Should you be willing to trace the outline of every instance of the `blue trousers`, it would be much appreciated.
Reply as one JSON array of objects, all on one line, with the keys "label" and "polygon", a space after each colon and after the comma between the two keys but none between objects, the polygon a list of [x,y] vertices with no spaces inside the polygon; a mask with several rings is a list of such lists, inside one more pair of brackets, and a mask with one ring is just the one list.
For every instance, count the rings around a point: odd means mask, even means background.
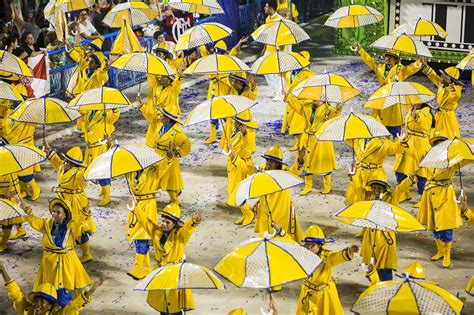
[{"label": "blue trousers", "polygon": [[18,176],[19,180],[26,183],[31,181],[32,179],[33,181],[34,176],[33,178],[33,174],[29,175],[23,176]]},{"label": "blue trousers", "polygon": [[87,243],[89,240],[89,234],[87,232],[83,232],[79,241],[76,241],[77,244],[80,245]]},{"label": "blue trousers", "polygon": [[386,126],[386,127],[389,132],[394,138],[396,137],[398,136],[396,135],[401,133],[401,126]]},{"label": "blue trousers", "polygon": [[111,180],[109,179],[102,179],[104,180],[100,180],[96,181],[101,185],[99,186],[103,186],[101,187],[109,185],[111,184]]},{"label": "blue trousers", "polygon": [[211,119],[210,122],[212,125],[215,125],[217,130],[219,129],[219,120],[217,119]]},{"label": "blue trousers", "polygon": [[378,269],[377,272],[379,276],[380,281],[386,281],[393,280],[393,278],[392,269],[389,269],[386,268],[382,269]]},{"label": "blue trousers", "polygon": [[448,230],[437,231],[433,231],[432,234],[432,236],[436,239],[440,240],[445,243],[449,243],[452,242],[453,238],[453,231],[452,229],[448,229]]},{"label": "blue trousers", "polygon": [[[417,190],[420,195],[423,193],[424,189],[427,179],[424,177],[416,175],[418,180],[417,183]],[[404,179],[408,177],[406,174],[395,172],[395,175],[397,183],[400,184]]]},{"label": "blue trousers", "polygon": [[184,314],[182,312],[172,313],[160,312],[160,315],[179,315]]},{"label": "blue trousers", "polygon": [[72,301],[72,291],[67,291],[67,290],[63,288],[64,289],[57,289],[58,303],[62,309],[63,308]]},{"label": "blue trousers", "polygon": [[138,254],[142,254],[144,255],[148,253],[149,249],[149,241],[147,240],[134,240],[134,243],[137,255]]}]

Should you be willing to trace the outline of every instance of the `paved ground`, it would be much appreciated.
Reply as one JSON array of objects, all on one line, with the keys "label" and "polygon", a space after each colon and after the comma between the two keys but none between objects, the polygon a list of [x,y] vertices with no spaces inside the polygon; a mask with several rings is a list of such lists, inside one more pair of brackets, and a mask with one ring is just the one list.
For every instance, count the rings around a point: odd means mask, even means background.
[{"label": "paved ground", "polygon": [[[205,146],[200,143],[207,137],[208,126],[204,124],[184,129],[193,142],[192,153],[181,160],[185,189],[181,197],[184,214],[189,216],[192,208],[203,208],[205,220],[192,238],[186,250],[187,261],[211,267],[240,242],[254,236],[253,227],[241,228],[231,224],[239,215],[239,210],[225,205],[226,193],[226,157],[217,146]],[[132,291],[136,283],[125,274],[133,266],[133,248],[125,241],[125,232],[127,192],[124,179],[113,181],[112,194],[114,201],[106,208],[95,208],[94,216],[99,230],[91,239],[94,261],[85,267],[93,277],[103,272],[109,278],[96,293],[93,301],[82,314],[147,314],[153,312],[146,304],[146,294]],[[473,263],[474,251],[473,242],[474,230],[466,226],[456,231],[453,249],[453,264],[451,269],[443,270],[438,263],[429,262],[428,257],[434,252],[434,243],[427,233],[398,235],[399,265],[401,269],[414,260],[420,260],[427,269],[427,278],[456,293],[461,292],[474,271]],[[332,216],[343,207],[343,197],[347,184],[347,171],[352,157],[348,147],[336,144],[338,167],[333,176],[333,194],[324,196],[318,193],[322,179],[315,178],[315,191],[306,197],[299,197],[299,188],[291,192],[303,229],[314,223],[321,225],[326,233],[335,238],[336,242],[328,247],[338,250],[352,244],[359,244],[360,240],[354,237],[357,229],[337,223]],[[293,50],[309,49],[312,54],[312,68],[318,72],[328,71],[344,75],[362,89],[362,95],[344,106],[344,112],[355,111],[360,113],[363,102],[378,86],[374,76],[364,64],[354,57],[333,56],[333,31],[321,27],[317,20],[306,27],[314,40]],[[254,116],[260,125],[257,136],[257,151],[254,155],[254,163],[259,164],[264,161],[260,156],[267,148],[277,143],[285,149],[285,160],[291,163],[295,158],[288,150],[294,140],[279,133],[284,104],[271,101],[268,97],[269,91],[263,79],[259,77],[259,104],[253,110]],[[196,310],[191,313],[198,315],[211,314],[225,314],[234,308],[243,307],[251,314],[259,314],[259,308],[267,304],[267,295],[262,290],[238,289],[226,282],[226,290],[216,291],[194,291]],[[41,257],[41,236],[30,228],[27,239],[10,242],[11,250],[0,257],[7,262],[12,274],[26,292],[30,291]],[[367,286],[360,264],[360,258],[335,268],[334,276],[344,308],[349,313],[350,306]],[[122,113],[115,137],[122,144],[143,142],[147,123],[136,110]],[[50,189],[55,183],[55,173],[49,164],[43,164],[43,171],[36,177],[43,190],[40,200],[33,205],[35,213],[46,216],[46,201],[53,196]],[[465,90],[458,113],[464,136],[472,136],[474,90],[468,86]],[[206,98],[207,83],[196,83],[182,91],[180,101],[185,114]],[[294,314],[300,283],[292,283],[275,295],[282,314]],[[47,132],[53,146],[68,148],[74,145],[84,145],[78,134],[49,128]],[[466,191],[473,201],[473,166],[468,166],[463,173]],[[4,290],[0,290],[0,314],[13,314]],[[97,200],[98,188],[91,184],[86,191],[94,205]],[[416,210],[411,206],[420,198],[414,193],[414,199],[403,204],[404,208],[416,215]],[[244,51],[243,58],[252,58],[261,49],[256,46]],[[474,299],[470,297],[465,309],[466,314],[474,314]],[[392,183],[395,179],[391,171],[393,158],[387,160],[385,167]],[[163,192],[158,198],[159,206],[163,207],[168,199]],[[422,75],[413,79],[434,88]],[[126,92],[130,97],[134,97],[136,90],[132,89]]]}]

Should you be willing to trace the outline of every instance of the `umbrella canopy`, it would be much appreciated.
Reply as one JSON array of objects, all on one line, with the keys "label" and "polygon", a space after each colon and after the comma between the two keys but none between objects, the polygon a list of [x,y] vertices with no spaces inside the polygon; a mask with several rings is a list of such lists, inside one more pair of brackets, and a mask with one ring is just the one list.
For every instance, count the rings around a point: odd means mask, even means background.
[{"label": "umbrella canopy", "polygon": [[291,45],[297,44],[306,40],[310,39],[309,35],[304,31],[302,27],[295,23],[289,20],[281,19],[282,20],[273,21],[262,25],[255,30],[251,35],[254,40],[261,43],[274,46]]},{"label": "umbrella canopy", "polygon": [[323,74],[319,75],[316,75],[304,80],[299,83],[292,89],[291,94],[296,97],[302,99],[309,99],[319,101],[334,103],[343,103],[355,97],[360,94],[360,91],[351,83],[341,76],[334,74]]},{"label": "umbrella canopy", "polygon": [[334,141],[341,142],[349,140],[362,139],[368,139],[376,137],[388,137],[390,134],[384,125],[371,116],[360,114],[351,113],[348,115],[343,115],[328,120],[320,127],[316,133],[316,136],[319,141]]},{"label": "umbrella canopy", "polygon": [[145,50],[144,47],[141,46],[139,41],[129,24],[124,20],[119,33],[115,39],[110,51],[111,54],[121,54],[119,55],[128,54],[134,52],[141,52]]},{"label": "umbrella canopy", "polygon": [[213,54],[205,57],[200,58],[192,63],[184,72],[186,74],[195,74],[199,75],[208,74],[220,74],[240,72],[249,72],[250,69],[244,62],[237,58],[228,55]]},{"label": "umbrella canopy", "polygon": [[403,34],[417,36],[438,36],[444,38],[447,36],[447,33],[441,26],[434,22],[427,20],[421,18],[421,17],[416,20],[410,21],[401,25],[393,30],[390,34],[396,34],[401,35]]},{"label": "umbrella canopy", "polygon": [[304,183],[303,179],[286,171],[280,170],[269,170],[267,171],[260,171],[248,177],[239,183],[232,194],[231,200],[235,201],[235,205],[239,206],[249,199],[258,198],[266,195],[291,188]]},{"label": "umbrella canopy", "polygon": [[21,122],[48,125],[62,123],[71,122],[81,117],[80,113],[76,110],[67,107],[68,104],[60,99],[43,97],[22,102],[8,117],[14,120]]},{"label": "umbrella canopy", "polygon": [[87,168],[84,174],[84,178],[87,180],[97,180],[114,178],[118,176],[137,171],[142,170],[161,161],[163,158],[159,155],[151,148],[145,145],[135,145],[123,146],[115,144],[107,151],[101,154],[94,159]]},{"label": "umbrella canopy", "polygon": [[467,162],[474,161],[474,139],[453,138],[453,139],[446,140],[432,147],[421,161],[419,167],[431,168],[446,169],[456,165],[463,166]]},{"label": "umbrella canopy", "polygon": [[184,33],[180,37],[176,45],[175,50],[178,51],[186,50],[198,47],[204,45],[216,42],[227,37],[231,35],[232,29],[222,24],[213,22],[211,23],[205,23],[197,25],[189,29]]},{"label": "umbrella canopy", "polygon": [[15,204],[9,200],[5,199],[0,199],[0,224],[1,222],[2,221],[7,220],[19,217],[23,216],[22,215],[22,210]]},{"label": "umbrella canopy", "polygon": [[15,101],[22,101],[23,99],[22,95],[9,84],[5,82],[1,81],[0,82],[0,100]]},{"label": "umbrella canopy", "polygon": [[165,290],[188,289],[222,289],[222,283],[214,273],[207,268],[199,265],[183,262],[183,263],[167,265],[154,270],[138,283],[134,290],[141,291]]},{"label": "umbrella canopy", "polygon": [[306,249],[291,239],[276,237],[272,239],[266,238],[255,238],[245,242],[228,254],[215,266],[214,270],[223,277],[239,287],[254,288],[270,288],[309,277],[318,267],[322,261],[317,255]]},{"label": "umbrella canopy", "polygon": [[103,22],[110,26],[116,28],[120,28],[123,24],[124,19],[128,25],[132,26],[136,26],[147,23],[153,20],[158,16],[158,12],[149,7],[145,2],[134,1],[132,2],[128,2],[120,3],[113,7],[111,11],[104,17]]},{"label": "umbrella canopy", "polygon": [[93,6],[94,4],[94,0],[57,0],[56,3],[56,8],[59,8],[61,11],[65,12],[69,12],[86,9]]},{"label": "umbrella canopy", "polygon": [[4,50],[0,50],[0,72],[3,72],[2,77],[5,74],[10,74],[26,76],[31,77],[33,76],[31,71],[24,61],[12,54]]},{"label": "umbrella canopy", "polygon": [[158,57],[148,53],[144,52],[136,52],[132,53],[126,54],[120,57],[111,64],[111,68],[112,67],[119,69],[132,71],[144,73],[157,75],[170,76],[175,74],[174,70],[171,67],[166,61]]},{"label": "umbrella canopy", "polygon": [[256,105],[258,103],[248,98],[237,95],[227,95],[225,96],[213,97],[196,106],[190,113],[187,118],[185,125],[187,126],[210,120],[215,119],[221,119],[233,117]]},{"label": "umbrella canopy", "polygon": [[19,172],[37,164],[40,163],[46,159],[46,154],[44,151],[40,150],[33,146],[22,144],[17,144],[13,145],[6,145],[0,146],[0,176],[6,175]]},{"label": "umbrella canopy", "polygon": [[251,71],[256,74],[262,75],[269,74],[278,74],[300,69],[304,68],[309,66],[310,62],[299,53],[282,51],[278,51],[270,54],[259,57],[254,63],[251,68]]},{"label": "umbrella canopy", "polygon": [[364,227],[383,231],[404,232],[417,231],[424,230],[424,228],[411,214],[399,207],[379,200],[373,201],[359,201],[347,207],[338,213],[336,215],[336,219],[344,223],[360,227]]},{"label": "umbrella canopy", "polygon": [[440,314],[460,314],[464,303],[448,291],[431,282],[425,281],[419,281],[408,279],[403,280],[395,280],[380,282],[370,287],[363,292],[350,310],[358,314]]},{"label": "umbrella canopy", "polygon": [[387,50],[392,50],[407,54],[414,55],[421,57],[431,58],[433,57],[429,50],[421,41],[407,35],[402,34],[402,35],[395,34],[393,35],[387,35],[383,36],[370,45],[370,47],[382,49]]},{"label": "umbrella canopy", "polygon": [[218,14],[222,14],[225,12],[220,5],[216,0],[170,0],[168,3],[172,5],[176,9],[188,12],[209,15]]},{"label": "umbrella canopy", "polygon": [[474,48],[472,48],[468,55],[461,60],[456,66],[458,69],[465,70],[474,70]]},{"label": "umbrella canopy", "polygon": [[384,85],[371,95],[364,106],[365,108],[384,109],[396,105],[413,105],[425,103],[433,100],[436,96],[433,92],[421,84],[413,82],[395,82]]},{"label": "umbrella canopy", "polygon": [[366,25],[378,23],[383,19],[383,15],[378,11],[372,7],[360,5],[349,5],[338,9],[327,19],[324,25],[336,28],[355,28]]},{"label": "umbrella canopy", "polygon": [[78,95],[73,99],[70,102],[68,106],[70,108],[87,111],[94,110],[114,109],[118,108],[127,107],[132,105],[129,99],[119,90],[103,86],[103,87],[96,88],[88,90]]}]

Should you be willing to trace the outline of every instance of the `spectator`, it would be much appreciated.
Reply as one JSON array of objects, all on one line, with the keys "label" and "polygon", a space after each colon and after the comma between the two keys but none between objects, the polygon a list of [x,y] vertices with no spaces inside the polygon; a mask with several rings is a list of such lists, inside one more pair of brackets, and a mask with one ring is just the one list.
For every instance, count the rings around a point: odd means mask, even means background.
[{"label": "spectator", "polygon": [[41,50],[35,42],[33,34],[30,32],[23,32],[20,45],[14,52],[14,54],[18,56],[21,59],[25,59],[29,57],[34,57],[41,54],[47,54],[47,50]]},{"label": "spectator", "polygon": [[164,13],[165,17],[164,27],[163,29],[166,34],[165,39],[169,41],[177,43],[173,35],[173,29],[175,28],[174,24],[179,20],[181,20],[180,22],[181,27],[179,30],[175,30],[176,35],[184,33],[185,30],[192,27],[194,24],[194,19],[193,14],[187,12],[183,12],[179,10],[173,10],[170,6],[166,7]]},{"label": "spectator", "polygon": [[[102,21],[108,11],[105,9],[107,6],[107,0],[95,0],[94,7],[93,5],[93,10],[90,16],[92,24],[99,34],[103,34],[102,35],[110,33],[110,27]],[[103,49],[107,51],[110,50],[111,42],[109,38],[104,40]]]},{"label": "spectator", "polygon": [[44,19],[39,12],[29,12],[28,17],[29,21],[24,21],[17,12],[15,8],[13,8],[12,13],[13,19],[18,29],[20,34],[29,33],[33,35],[34,42],[37,43],[40,32],[40,28],[42,23]]},{"label": "spectator", "polygon": [[277,9],[277,13],[279,14],[286,19],[293,20],[293,22],[297,23],[299,22],[298,18],[299,14],[296,8],[294,1],[292,2],[291,6],[291,10],[290,12],[289,5],[289,0],[278,0]]},{"label": "spectator", "polygon": [[80,34],[83,39],[91,39],[102,38],[102,36],[98,33],[96,29],[89,20],[88,17],[89,15],[87,10],[82,10],[79,15],[79,28]]},{"label": "spectator", "polygon": [[[58,39],[55,31],[51,31],[47,33],[47,41],[48,43],[46,48],[48,52],[60,49],[64,46]],[[66,56],[64,51],[60,52],[53,55],[48,55],[49,57],[50,67],[51,69],[56,68],[65,64],[66,62]]]},{"label": "spectator", "polygon": [[66,43],[65,43],[68,48],[72,48],[80,44],[80,34],[79,23],[75,21],[68,23],[68,32],[69,32],[67,36]]},{"label": "spectator", "polygon": [[18,35],[15,33],[11,33],[3,40],[4,45],[3,49],[4,49],[9,52],[12,53],[18,48]]}]

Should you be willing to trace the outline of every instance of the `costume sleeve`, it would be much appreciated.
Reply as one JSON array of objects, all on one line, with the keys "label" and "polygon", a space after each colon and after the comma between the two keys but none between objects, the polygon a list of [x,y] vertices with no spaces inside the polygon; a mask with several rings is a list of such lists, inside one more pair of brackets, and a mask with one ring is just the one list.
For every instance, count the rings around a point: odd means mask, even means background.
[{"label": "costume sleeve", "polygon": [[63,161],[59,156],[55,150],[53,150],[49,153],[47,157],[49,161],[56,170],[59,170]]},{"label": "costume sleeve", "polygon": [[421,62],[421,61],[418,60],[408,65],[403,67],[401,71],[403,75],[403,79],[404,77],[405,79],[415,74],[420,70],[421,70],[423,66]]},{"label": "costume sleeve", "polygon": [[101,86],[107,82],[108,82],[109,78],[108,73],[108,71],[102,68],[100,68],[95,71],[95,79],[96,81],[101,83],[100,86]]},{"label": "costume sleeve", "polygon": [[141,103],[138,108],[142,114],[149,124],[154,122],[155,119],[157,119],[158,115],[157,111],[154,106],[151,106],[146,103]]},{"label": "costume sleeve", "polygon": [[422,72],[429,78],[431,82],[437,86],[438,86],[441,84],[441,80],[440,76],[429,66],[427,65],[423,68]]},{"label": "costume sleeve", "polygon": [[85,50],[82,46],[78,45],[79,46],[76,46],[68,53],[70,58],[75,62],[80,62],[81,60],[85,60],[87,54]]},{"label": "costume sleeve", "polygon": [[64,308],[61,310],[65,313],[63,314],[74,315],[78,315],[84,306],[89,303],[92,299],[92,297],[87,298],[84,294],[85,293],[81,293],[81,294],[77,296]]},{"label": "costume sleeve", "polygon": [[186,245],[190,239],[193,233],[195,232],[197,225],[194,225],[193,222],[192,218],[189,218],[179,230],[178,233],[179,235],[179,239]]},{"label": "costume sleeve", "polygon": [[358,53],[363,62],[366,63],[369,68],[376,72],[377,64],[378,64],[376,60],[371,56],[362,48],[361,47],[358,51]]},{"label": "costume sleeve", "polygon": [[8,299],[11,301],[13,305],[12,305],[15,310],[19,314],[23,314],[25,309],[29,304],[27,299],[22,292],[21,289],[15,280],[11,280],[10,282],[5,283],[5,288],[7,292]]},{"label": "costume sleeve", "polygon": [[466,212],[463,216],[463,217],[469,225],[474,225],[474,212],[470,209],[468,208]]},{"label": "costume sleeve", "polygon": [[233,47],[230,51],[228,55],[231,56],[237,56],[240,52],[240,47],[236,46],[234,47]]},{"label": "costume sleeve", "polygon": [[415,182],[409,175],[407,178],[406,178],[401,182],[397,185],[395,187],[391,192],[392,196],[392,201],[391,203],[397,207],[400,202],[400,198],[408,193]]},{"label": "costume sleeve", "polygon": [[387,155],[392,155],[396,154],[403,153],[403,152],[405,148],[400,140],[398,138],[394,140],[396,141],[384,140],[386,141],[387,151]]},{"label": "costume sleeve", "polygon": [[183,79],[183,77],[176,74],[176,76],[172,83],[172,87],[176,97],[176,99],[181,90]]},{"label": "costume sleeve", "polygon": [[181,131],[181,132],[176,135],[176,141],[177,149],[179,156],[179,157],[183,157],[187,155],[191,152],[191,142],[190,140],[185,133]]},{"label": "costume sleeve", "polygon": [[346,248],[342,250],[337,252],[331,252],[327,257],[326,264],[329,264],[329,266],[333,267],[353,259],[353,255],[350,251],[349,248]]},{"label": "costume sleeve", "polygon": [[379,277],[376,269],[375,268],[371,271],[367,272],[365,276],[369,281],[369,286],[371,286],[376,284],[381,281]]},{"label": "costume sleeve", "polygon": [[43,233],[44,223],[45,219],[38,217],[34,215],[29,215],[24,217],[25,219],[30,225],[33,229],[39,232]]}]

